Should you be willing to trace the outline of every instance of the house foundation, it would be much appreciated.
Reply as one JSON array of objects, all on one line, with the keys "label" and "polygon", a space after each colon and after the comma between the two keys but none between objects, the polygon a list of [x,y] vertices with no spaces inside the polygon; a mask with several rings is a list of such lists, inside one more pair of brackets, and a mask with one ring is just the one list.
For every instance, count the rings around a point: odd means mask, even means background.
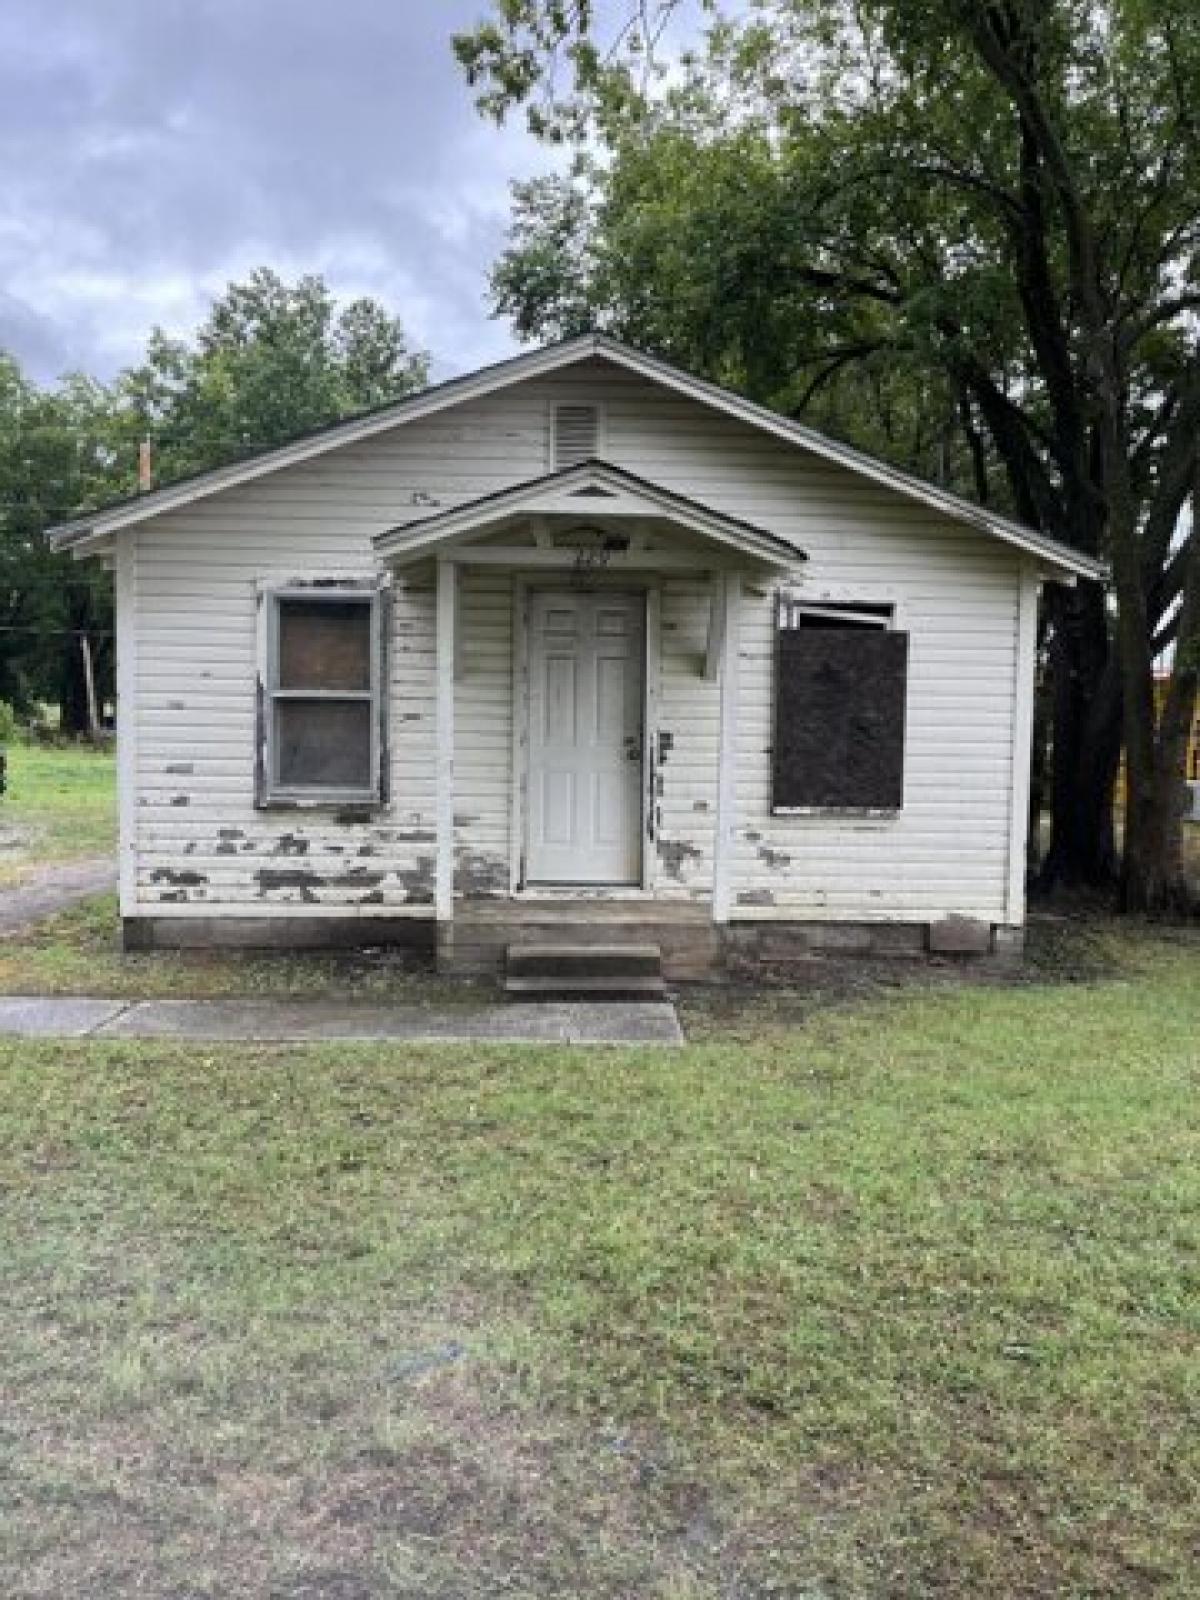
[{"label": "house foundation", "polygon": [[123,919],[123,947],[129,951],[212,949],[346,951],[382,947],[406,953],[417,964],[435,966],[444,973],[475,977],[500,976],[510,944],[535,944],[569,946],[655,945],[661,950],[663,975],[672,982],[701,982],[753,977],[758,972],[826,960],[945,959],[1019,965],[1024,949],[1024,929],[980,923],[948,924],[792,921],[713,922],[709,905],[583,901],[538,902],[498,900],[457,905],[454,921],[439,923],[432,918],[244,917],[138,917]]}]

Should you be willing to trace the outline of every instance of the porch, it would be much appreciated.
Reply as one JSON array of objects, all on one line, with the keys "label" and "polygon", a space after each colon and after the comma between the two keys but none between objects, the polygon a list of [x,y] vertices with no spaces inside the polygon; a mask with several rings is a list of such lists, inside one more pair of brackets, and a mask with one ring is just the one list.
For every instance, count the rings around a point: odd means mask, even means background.
[{"label": "porch", "polygon": [[[497,496],[409,524],[377,540],[378,557],[395,571],[433,565],[434,906],[439,967],[460,972],[498,972],[510,944],[656,945],[667,977],[709,977],[720,960],[720,933],[734,902],[740,617],[743,589],[795,569],[804,556],[789,543],[601,463],[591,462]],[[664,777],[668,751],[680,776]],[[478,638],[483,625],[493,630],[485,649]],[[665,662],[664,629],[675,629]]]},{"label": "porch", "polygon": [[627,900],[583,895],[570,898],[459,899],[451,918],[437,922],[437,962],[439,970],[478,976],[500,975],[503,971],[510,946],[556,946],[563,949],[658,947],[662,973],[668,981],[702,981],[713,977],[722,968],[723,942],[709,903],[681,903],[650,899]]}]

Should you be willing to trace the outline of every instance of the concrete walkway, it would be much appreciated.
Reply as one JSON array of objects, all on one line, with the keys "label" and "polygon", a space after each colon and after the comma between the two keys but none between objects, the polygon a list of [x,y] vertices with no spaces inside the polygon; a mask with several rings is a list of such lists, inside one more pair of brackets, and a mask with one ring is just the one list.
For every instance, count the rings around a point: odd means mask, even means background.
[{"label": "concrete walkway", "polygon": [[381,1006],[314,1000],[120,1000],[85,997],[0,997],[0,1035],[31,1038],[162,1039],[193,1041],[304,1042],[359,1041],[434,1043],[653,1044],[677,1046],[684,1042],[675,1009],[670,1003],[590,1004],[506,1004],[474,1009],[431,1010],[412,1006]]},{"label": "concrete walkway", "polygon": [[0,889],[0,940],[20,934],[40,921],[69,908],[85,898],[112,890],[117,885],[117,866],[111,857],[72,861],[40,868],[28,881],[18,886]]}]

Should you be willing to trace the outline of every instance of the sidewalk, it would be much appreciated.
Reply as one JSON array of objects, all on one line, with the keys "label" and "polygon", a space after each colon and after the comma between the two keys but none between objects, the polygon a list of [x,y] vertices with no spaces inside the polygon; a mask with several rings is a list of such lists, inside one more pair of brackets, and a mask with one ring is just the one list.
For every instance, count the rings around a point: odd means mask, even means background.
[{"label": "sidewalk", "polygon": [[381,1006],[318,1000],[121,1000],[87,997],[0,997],[0,1036],[33,1038],[156,1039],[192,1041],[303,1042],[357,1041],[427,1043],[656,1044],[678,1046],[684,1042],[674,1006],[666,1002],[617,1004],[504,1004],[472,1009],[429,1009],[412,1006]]}]

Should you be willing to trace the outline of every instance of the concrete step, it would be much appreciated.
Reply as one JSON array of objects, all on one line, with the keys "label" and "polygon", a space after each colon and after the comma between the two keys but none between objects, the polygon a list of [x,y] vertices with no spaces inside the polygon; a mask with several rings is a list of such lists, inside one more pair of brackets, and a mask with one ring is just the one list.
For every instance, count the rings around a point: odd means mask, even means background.
[{"label": "concrete step", "polygon": [[506,954],[506,973],[513,977],[662,977],[662,958],[659,946],[647,943],[623,943],[612,941],[605,944],[582,945],[567,943],[529,942],[509,945]]},{"label": "concrete step", "polygon": [[619,975],[587,976],[562,975],[558,976],[506,976],[504,983],[504,994],[508,1000],[526,1002],[560,1002],[583,1001],[611,1003],[660,1001],[667,999],[667,992],[661,976],[623,976]]}]

